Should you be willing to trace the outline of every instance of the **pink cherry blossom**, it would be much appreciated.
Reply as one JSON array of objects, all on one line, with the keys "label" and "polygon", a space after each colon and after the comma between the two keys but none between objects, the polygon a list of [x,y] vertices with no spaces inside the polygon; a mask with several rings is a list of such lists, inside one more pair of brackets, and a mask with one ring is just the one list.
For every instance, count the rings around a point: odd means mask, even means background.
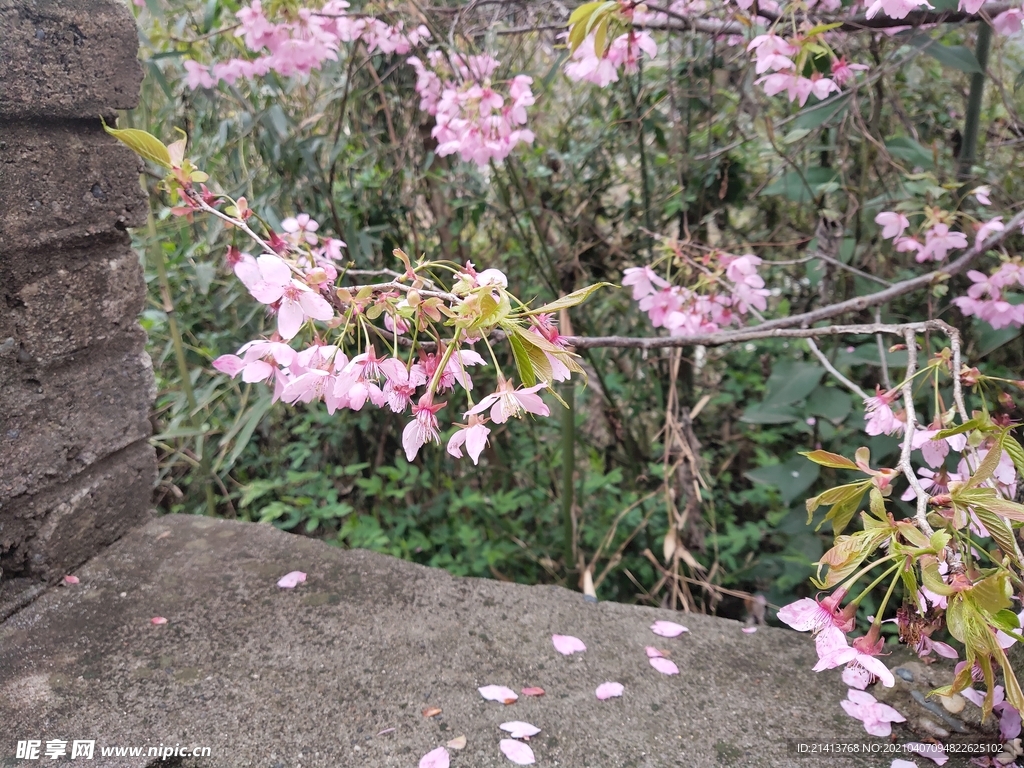
[{"label": "pink cherry blossom", "polygon": [[278,333],[286,340],[293,338],[307,319],[326,321],[333,318],[334,312],[330,305],[307,285],[291,277],[291,271],[286,263],[277,256],[265,253],[253,262],[241,261],[235,267],[235,273],[256,299],[265,304],[280,302],[278,313]]},{"label": "pink cherry blossom", "polygon": [[412,409],[413,419],[405,428],[403,432],[403,446],[408,461],[412,462],[420,449],[427,442],[440,443],[439,426],[436,414],[446,403],[435,404],[431,403],[431,395],[427,392]]},{"label": "pink cherry blossom", "polygon": [[808,631],[816,633],[828,627],[836,627],[844,632],[852,631],[854,624],[854,619],[839,607],[846,594],[846,589],[838,589],[835,593],[819,600],[803,598],[778,609],[778,619],[798,631]]},{"label": "pink cherry blossom", "polygon": [[1024,9],[1018,8],[1012,8],[997,15],[992,21],[992,28],[999,34],[1008,36],[1020,33],[1024,25]]},{"label": "pink cherry blossom", "polygon": [[900,236],[909,225],[909,221],[906,216],[900,213],[892,212],[880,212],[873,220],[878,224],[883,227],[882,236],[885,239],[893,239]]},{"label": "pink cherry blossom", "polygon": [[948,225],[939,222],[926,232],[924,246],[919,249],[915,258],[919,264],[929,260],[936,261],[943,261],[947,256],[949,250],[966,248],[969,244],[965,234],[958,232],[950,232]]},{"label": "pink cherry blossom", "polygon": [[908,742],[903,745],[904,751],[925,757],[933,761],[935,764],[940,766],[948,762],[948,757],[942,744],[934,743]]},{"label": "pink cherry blossom", "polygon": [[450,764],[450,757],[448,751],[443,747],[439,747],[429,752],[422,757],[419,762],[419,768],[449,768]]},{"label": "pink cherry blossom", "polygon": [[844,57],[840,57],[832,62],[831,67],[831,76],[838,86],[843,87],[849,81],[855,77],[855,72],[860,71],[868,70],[869,66],[855,63],[848,63]]},{"label": "pink cherry blossom", "polygon": [[896,416],[891,407],[891,403],[897,398],[895,393],[884,393],[879,391],[877,395],[864,400],[865,407],[866,431],[868,435],[895,434],[902,434],[904,427],[904,422]]},{"label": "pink cherry blossom", "polygon": [[479,693],[487,700],[492,701],[496,701],[505,704],[512,704],[518,699],[518,695],[508,687],[493,685],[489,685],[478,688]]},{"label": "pink cherry blossom", "polygon": [[467,415],[478,414],[490,408],[490,419],[495,423],[501,424],[514,417],[519,418],[524,411],[530,413],[543,416],[551,415],[548,407],[536,393],[548,386],[544,381],[532,387],[520,389],[516,389],[510,380],[499,381],[498,391],[485,397],[475,406],[468,411]]},{"label": "pink cherry blossom", "polygon": [[667,658],[661,657],[649,658],[649,662],[652,667],[661,673],[667,675],[674,675],[679,674],[679,670],[676,664]]},{"label": "pink cherry blossom", "polygon": [[650,628],[653,633],[660,636],[670,638],[679,636],[681,634],[689,631],[686,627],[677,623],[663,620],[658,620],[652,624]]},{"label": "pink cherry blossom", "polygon": [[616,697],[622,697],[624,690],[624,686],[616,682],[605,682],[598,686],[595,692],[596,697],[601,701]]},{"label": "pink cherry blossom", "polygon": [[500,729],[509,732],[511,738],[516,739],[528,738],[540,733],[541,729],[529,723],[521,721],[510,721],[499,725]]},{"label": "pink cherry blossom", "polygon": [[499,747],[503,754],[512,762],[517,765],[530,765],[536,762],[534,754],[531,748],[522,742],[514,739],[502,739],[499,743]]},{"label": "pink cherry blossom", "polygon": [[586,651],[586,647],[584,643],[576,637],[563,635],[553,634],[552,639],[553,645],[558,652],[564,655],[571,655],[578,652],[582,652]]},{"label": "pink cherry blossom", "polygon": [[865,690],[871,682],[875,679],[873,675],[864,668],[859,666],[847,666],[843,671],[841,678],[844,684],[852,688],[860,690]]},{"label": "pink cherry blossom", "polygon": [[875,0],[868,8],[865,15],[870,19],[877,15],[880,11],[890,18],[897,19],[901,19],[906,18],[910,11],[920,6],[924,6],[928,8],[933,8],[933,6],[925,0]]},{"label": "pink cherry blossom", "polygon": [[73,575],[66,575],[62,578],[65,585],[76,585],[80,583],[79,578]]},{"label": "pink cherry blossom", "polygon": [[633,286],[632,297],[634,301],[638,301],[660,289],[666,288],[670,286],[668,282],[659,276],[649,266],[626,268],[621,282],[624,287]]},{"label": "pink cherry blossom", "polygon": [[163,625],[168,623],[167,619],[163,617],[154,617],[150,620],[151,624],[159,626],[159,625]]},{"label": "pink cherry blossom", "polygon": [[295,588],[298,584],[306,581],[306,573],[299,571],[293,571],[280,578],[277,583],[277,587],[289,589]]},{"label": "pink cherry blossom", "polygon": [[292,241],[296,243],[303,242],[312,245],[316,245],[319,237],[315,234],[319,227],[319,224],[307,214],[303,213],[295,217],[290,217],[283,220],[281,224],[282,229],[291,236]]},{"label": "pink cherry blossom", "polygon": [[474,464],[478,464],[479,458],[486,444],[490,431],[481,417],[475,414],[470,414],[468,425],[457,425],[457,430],[449,439],[446,449],[448,453],[456,458],[462,458],[462,450],[463,444]]},{"label": "pink cherry blossom", "polygon": [[872,695],[864,691],[849,689],[848,698],[840,702],[843,708],[850,716],[862,721],[867,732],[872,735],[884,737],[891,735],[891,722],[905,722],[905,718],[890,706],[877,701]]},{"label": "pink cherry blossom", "polygon": [[814,672],[830,669],[846,664],[853,664],[864,668],[879,679],[887,687],[891,687],[896,683],[890,670],[876,657],[884,641],[879,640],[877,645],[872,645],[867,636],[856,639],[852,647],[848,644],[845,634],[837,628],[829,627],[820,632],[815,644],[819,654],[819,660],[813,668]]}]

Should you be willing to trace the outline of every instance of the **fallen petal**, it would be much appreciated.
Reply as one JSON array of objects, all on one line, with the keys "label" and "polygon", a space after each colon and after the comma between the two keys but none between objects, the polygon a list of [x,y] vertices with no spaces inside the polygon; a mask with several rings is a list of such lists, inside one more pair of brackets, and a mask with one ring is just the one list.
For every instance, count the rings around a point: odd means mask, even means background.
[{"label": "fallen petal", "polygon": [[649,627],[656,634],[665,637],[676,637],[681,634],[690,631],[685,627],[677,623],[666,621],[657,621]]},{"label": "fallen petal", "polygon": [[448,742],[446,746],[451,749],[460,750],[465,748],[467,743],[467,738],[464,734],[455,738]]},{"label": "fallen petal", "polygon": [[306,578],[306,574],[300,571],[294,571],[287,574],[277,582],[277,586],[281,588],[294,588],[300,583],[305,582]]},{"label": "fallen petal", "polygon": [[573,653],[586,651],[586,647],[582,641],[575,637],[555,634],[552,638],[553,645],[558,652],[564,655],[572,655]]},{"label": "fallen petal", "polygon": [[501,729],[510,733],[512,739],[528,738],[539,733],[540,729],[529,723],[521,721],[511,721],[502,724],[499,726]]},{"label": "fallen petal", "polygon": [[676,664],[665,658],[661,657],[649,658],[649,662],[653,668],[665,675],[674,675],[679,673],[679,670]]},{"label": "fallen petal", "polygon": [[382,730],[376,734],[378,737],[386,734],[391,733],[396,731],[396,727],[391,727]]},{"label": "fallen petal", "polygon": [[535,763],[534,753],[530,747],[522,742],[512,739],[501,739],[499,746],[504,755],[512,762],[518,765],[529,765]]},{"label": "fallen petal", "polygon": [[442,713],[442,709],[438,707],[429,707],[422,710],[422,716],[429,718],[434,717]]},{"label": "fallen petal", "polygon": [[67,575],[63,577],[64,584],[69,585],[75,585],[80,583],[79,578],[73,575]]},{"label": "fallen petal", "polygon": [[893,760],[890,768],[918,768],[917,764],[914,762],[898,758]]},{"label": "fallen petal", "polygon": [[518,699],[518,695],[510,689],[504,686],[490,685],[478,688],[481,695],[487,700],[500,702],[504,704],[509,704],[513,703]]},{"label": "fallen petal", "polygon": [[545,693],[544,689],[539,687],[527,687],[522,689],[522,694],[526,696],[543,696]]},{"label": "fallen petal", "polygon": [[646,653],[648,658],[657,658],[664,657],[665,653],[659,649],[655,647],[651,646],[646,646]]},{"label": "fallen petal", "polygon": [[748,627],[743,627],[742,632],[746,634],[754,634],[757,630],[757,626],[750,626]]},{"label": "fallen petal", "polygon": [[450,768],[450,758],[447,750],[443,747],[438,747],[425,755],[420,759],[419,768]]},{"label": "fallen petal", "polygon": [[163,617],[155,617],[150,620],[153,625],[164,625],[169,621]]},{"label": "fallen petal", "polygon": [[624,689],[622,684],[615,682],[605,682],[596,688],[596,697],[600,700],[606,700],[613,697],[621,697],[623,693]]}]

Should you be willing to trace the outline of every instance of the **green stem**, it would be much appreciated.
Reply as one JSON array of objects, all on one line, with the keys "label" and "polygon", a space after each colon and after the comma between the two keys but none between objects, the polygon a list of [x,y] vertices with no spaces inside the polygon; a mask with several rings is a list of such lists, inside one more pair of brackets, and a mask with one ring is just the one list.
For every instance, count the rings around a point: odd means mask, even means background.
[{"label": "green stem", "polygon": [[879,584],[890,574],[899,568],[901,564],[897,562],[887,569],[858,595],[851,603],[851,604],[859,606],[860,602]]},{"label": "green stem", "polygon": [[962,147],[959,160],[958,177],[959,181],[965,181],[970,177],[975,158],[982,105],[985,79],[991,41],[992,31],[990,26],[982,22],[979,25],[976,44],[975,55],[981,71],[972,74],[964,127]]},{"label": "green stem", "polygon": [[[898,572],[891,582],[884,598],[876,613],[875,618],[871,627],[879,627],[882,622],[885,610],[894,590],[895,586],[900,580],[900,576]],[[891,570],[897,570],[901,564],[897,562]]]},{"label": "green stem", "polygon": [[575,541],[573,519],[575,462],[575,415],[574,398],[575,388],[574,383],[569,381],[563,389],[563,395],[566,406],[562,415],[562,510],[564,530],[564,554],[567,570],[572,570],[574,564]]},{"label": "green stem", "polygon": [[[157,242],[155,219],[150,209],[147,220],[147,232],[155,246],[157,256],[154,260],[162,299],[162,307],[167,317],[169,332],[175,353],[179,376],[189,408],[188,421],[195,430],[201,429],[202,425],[198,417],[198,407],[192,384],[183,341],[176,317],[166,265],[166,255]],[[204,442],[204,436],[200,435],[196,440],[200,463],[200,470],[203,477],[207,516],[216,516],[216,498],[211,475],[212,471],[210,457]]]}]

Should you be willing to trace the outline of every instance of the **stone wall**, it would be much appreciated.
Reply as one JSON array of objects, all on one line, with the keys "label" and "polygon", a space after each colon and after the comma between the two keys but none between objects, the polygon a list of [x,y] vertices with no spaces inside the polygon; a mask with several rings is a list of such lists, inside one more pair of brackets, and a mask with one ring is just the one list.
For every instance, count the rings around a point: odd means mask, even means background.
[{"label": "stone wall", "polygon": [[0,413],[0,614],[45,584],[53,582],[147,517],[156,470],[148,414],[154,395],[152,364],[144,349],[145,335],[136,321],[146,297],[139,257],[132,251],[126,228],[145,225],[147,202],[139,181],[140,163],[132,153],[102,131],[100,115],[113,125],[115,110],[136,107],[142,77],[134,19],[122,0],[0,0]]}]

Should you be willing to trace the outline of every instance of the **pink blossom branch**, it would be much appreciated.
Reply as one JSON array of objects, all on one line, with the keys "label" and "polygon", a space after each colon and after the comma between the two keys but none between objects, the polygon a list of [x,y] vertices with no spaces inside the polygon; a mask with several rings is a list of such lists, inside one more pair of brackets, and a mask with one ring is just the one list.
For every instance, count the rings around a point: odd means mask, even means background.
[{"label": "pink blossom branch", "polygon": [[896,283],[885,289],[866,295],[822,307],[803,313],[767,321],[746,329],[673,337],[567,337],[566,342],[580,349],[612,347],[647,349],[697,346],[717,346],[766,338],[805,338],[846,333],[888,333],[893,326],[864,325],[858,326],[835,326],[830,328],[858,327],[868,329],[883,328],[879,330],[846,331],[815,328],[791,328],[791,326],[806,326],[850,312],[857,312],[883,304],[966,271],[977,258],[1000,243],[1024,223],[1024,210],[1007,222],[1005,229],[970,249],[963,255],[942,268]]}]

